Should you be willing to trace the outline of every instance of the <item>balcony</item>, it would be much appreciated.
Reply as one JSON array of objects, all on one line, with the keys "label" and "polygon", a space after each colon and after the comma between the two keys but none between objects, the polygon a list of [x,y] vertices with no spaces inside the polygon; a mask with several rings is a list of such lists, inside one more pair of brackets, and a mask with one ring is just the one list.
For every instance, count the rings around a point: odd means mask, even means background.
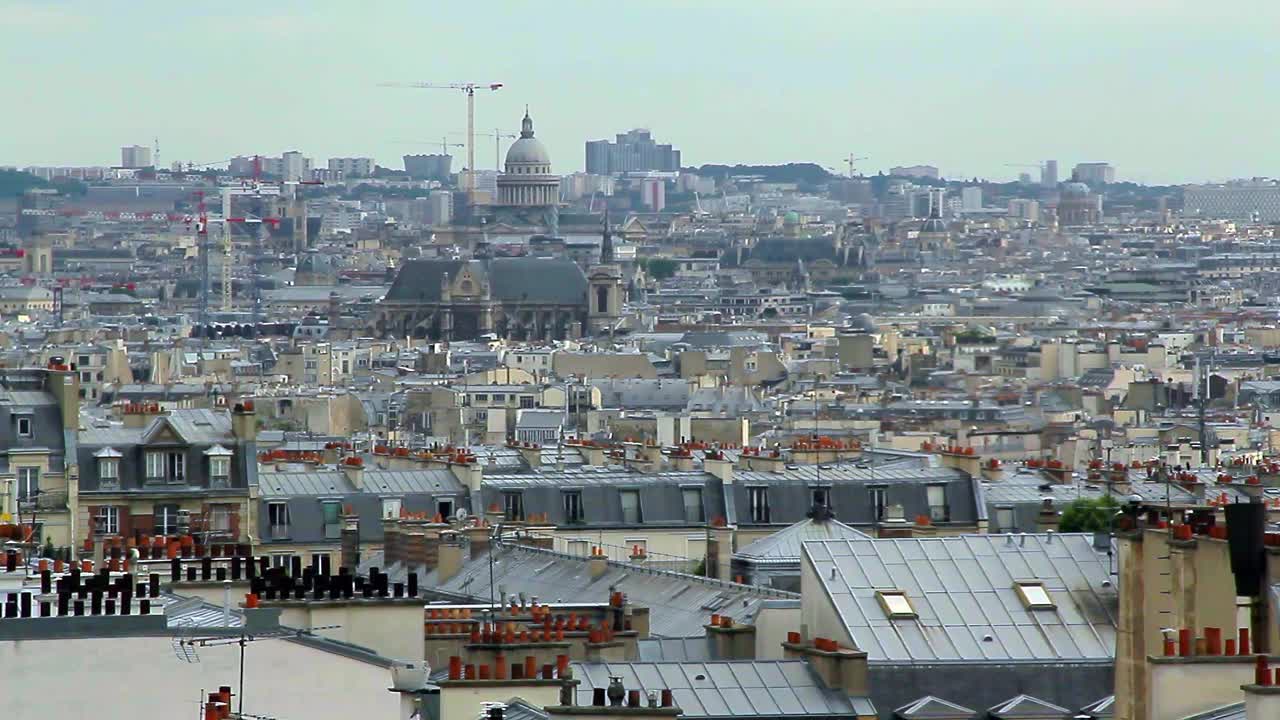
[{"label": "balcony", "polygon": [[25,513],[38,512],[50,512],[63,510],[67,509],[68,497],[68,490],[45,490],[37,492],[35,497],[19,498],[18,505],[20,511]]}]

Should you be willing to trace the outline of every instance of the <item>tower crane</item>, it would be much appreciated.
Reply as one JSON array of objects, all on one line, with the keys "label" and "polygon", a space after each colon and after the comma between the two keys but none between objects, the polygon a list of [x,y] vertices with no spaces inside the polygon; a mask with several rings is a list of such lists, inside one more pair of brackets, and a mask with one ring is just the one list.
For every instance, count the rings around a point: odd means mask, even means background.
[{"label": "tower crane", "polygon": [[439,89],[460,90],[466,95],[467,103],[467,165],[468,173],[466,190],[470,191],[474,190],[475,155],[474,100],[476,90],[497,91],[503,87],[503,83],[494,82],[484,83],[469,82],[455,83],[416,82],[412,83],[380,83],[384,87],[396,87],[426,89]]},{"label": "tower crane", "polygon": [[501,141],[504,139],[515,139],[520,136],[516,133],[504,133],[499,128],[495,128],[492,132],[480,133],[476,133],[477,136],[484,137],[492,137],[495,141],[495,169],[499,171],[503,170],[501,162]]},{"label": "tower crane", "polygon": [[868,156],[855,157],[851,152],[844,161],[848,169],[848,178],[854,178],[855,163],[859,161],[869,159]]}]

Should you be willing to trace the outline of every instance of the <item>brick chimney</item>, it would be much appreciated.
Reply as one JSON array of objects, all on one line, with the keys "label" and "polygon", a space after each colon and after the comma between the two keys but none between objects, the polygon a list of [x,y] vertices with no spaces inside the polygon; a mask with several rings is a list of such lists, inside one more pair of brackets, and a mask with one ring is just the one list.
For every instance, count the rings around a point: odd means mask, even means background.
[{"label": "brick chimney", "polygon": [[1037,516],[1037,532],[1043,533],[1048,532],[1056,532],[1059,527],[1061,517],[1061,513],[1056,507],[1054,498],[1050,496],[1046,496],[1042,498],[1042,503]]},{"label": "brick chimney", "polygon": [[446,531],[441,533],[438,551],[437,576],[437,582],[443,584],[457,575],[460,571],[465,560],[465,551],[459,534],[454,531]]},{"label": "brick chimney", "polygon": [[343,527],[341,533],[341,549],[340,566],[354,570],[359,565],[360,555],[359,524],[359,517],[349,510],[343,517]]}]

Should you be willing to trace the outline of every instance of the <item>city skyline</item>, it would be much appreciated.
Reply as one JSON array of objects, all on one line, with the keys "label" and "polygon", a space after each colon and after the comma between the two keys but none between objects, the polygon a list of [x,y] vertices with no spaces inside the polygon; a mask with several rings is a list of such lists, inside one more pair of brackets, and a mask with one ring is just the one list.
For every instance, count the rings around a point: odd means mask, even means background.
[{"label": "city skyline", "polygon": [[[1185,2],[1112,4],[1089,0],[1066,7],[976,3],[910,2],[871,10],[859,3],[813,2],[786,8],[769,3],[625,4],[603,8],[592,3],[562,2],[538,8],[540,33],[530,38],[523,5],[505,4],[496,12],[396,3],[360,9],[282,2],[265,9],[237,3],[216,12],[151,2],[86,8],[67,3],[9,2],[0,7],[0,54],[15,71],[5,80],[5,96],[17,99],[0,143],[0,165],[114,164],[123,145],[160,143],[162,165],[178,160],[210,163],[244,153],[300,150],[311,158],[372,156],[397,169],[401,155],[429,151],[436,138],[465,128],[464,100],[446,91],[378,88],[379,82],[496,81],[507,87],[477,99],[477,130],[514,130],[527,103],[560,173],[583,169],[583,143],[642,126],[684,151],[684,164],[815,162],[840,171],[848,154],[871,156],[860,164],[866,173],[919,162],[939,166],[946,177],[1015,178],[1021,165],[1056,158],[1064,168],[1095,160],[1114,164],[1120,179],[1160,183],[1213,181],[1267,174],[1280,150],[1231,130],[1216,98],[1247,98],[1240,111],[1263,114],[1275,104],[1257,92],[1265,85],[1266,15],[1280,21],[1280,9],[1228,3],[1205,9]],[[595,29],[627,27],[662,41],[646,52]],[[476,139],[478,169],[492,166],[492,139]],[[340,27],[344,43],[322,41]]]}]

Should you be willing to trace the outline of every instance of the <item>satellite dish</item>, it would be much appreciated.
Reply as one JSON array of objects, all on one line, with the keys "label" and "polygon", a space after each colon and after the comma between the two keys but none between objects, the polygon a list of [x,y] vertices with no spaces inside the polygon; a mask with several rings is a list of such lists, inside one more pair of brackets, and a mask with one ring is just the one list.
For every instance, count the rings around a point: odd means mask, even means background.
[{"label": "satellite dish", "polygon": [[467,510],[464,508],[459,508],[454,514],[454,518],[456,522],[460,524],[465,523],[469,516]]}]

